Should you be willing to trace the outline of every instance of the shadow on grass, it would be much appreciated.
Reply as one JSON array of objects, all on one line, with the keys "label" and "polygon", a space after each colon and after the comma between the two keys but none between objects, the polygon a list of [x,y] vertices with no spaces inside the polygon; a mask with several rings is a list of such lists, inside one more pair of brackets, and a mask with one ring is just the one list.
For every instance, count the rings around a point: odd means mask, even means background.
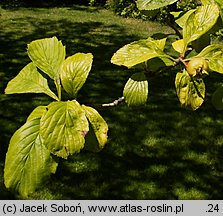
[{"label": "shadow on grass", "polygon": [[[222,133],[223,125],[221,113],[214,110],[210,103],[210,96],[221,76],[215,75],[206,79],[208,90],[207,101],[201,109],[195,112],[188,111],[180,108],[174,89],[174,71],[170,71],[171,76],[163,75],[150,81],[150,95],[148,105],[138,108],[130,108],[125,105],[109,109],[103,109],[99,110],[109,124],[109,141],[105,148],[102,152],[95,154],[84,151],[80,154],[72,157],[67,161],[61,161],[56,174],[52,178],[49,183],[30,197],[32,199],[222,199],[223,181],[222,167],[223,139]],[[2,94],[8,81],[14,77],[29,61],[25,52],[26,44],[36,39],[57,36],[66,45],[67,55],[71,55],[77,52],[91,52],[94,56],[93,68],[87,81],[80,93],[78,99],[81,103],[90,104],[98,104],[112,101],[122,95],[122,89],[131,72],[119,67],[110,64],[111,55],[120,47],[139,38],[135,35],[129,35],[125,29],[115,24],[109,25],[96,21],[92,21],[80,23],[70,22],[66,19],[54,21],[46,19],[36,20],[31,17],[24,17],[34,30],[30,33],[25,33],[18,36],[18,32],[13,30],[6,32],[0,31],[0,45],[1,49],[0,70],[1,82],[0,90]],[[1,94],[0,99],[1,107],[0,111],[1,149],[1,162],[4,160],[10,138],[16,129],[24,123],[26,118],[35,106],[49,103],[50,99],[44,96],[29,94],[8,96]],[[0,189],[2,199],[15,198],[4,189]],[[12,20],[18,25],[23,29],[23,19]]]}]

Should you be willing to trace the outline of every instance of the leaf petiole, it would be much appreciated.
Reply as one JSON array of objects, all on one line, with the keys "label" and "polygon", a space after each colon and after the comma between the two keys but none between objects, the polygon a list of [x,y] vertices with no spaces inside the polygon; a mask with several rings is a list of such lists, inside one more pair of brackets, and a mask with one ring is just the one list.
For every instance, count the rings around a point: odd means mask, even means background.
[{"label": "leaf petiole", "polygon": [[58,98],[60,102],[62,98],[61,97],[61,85],[60,81],[59,74],[58,74],[55,79],[54,82],[56,86]]}]

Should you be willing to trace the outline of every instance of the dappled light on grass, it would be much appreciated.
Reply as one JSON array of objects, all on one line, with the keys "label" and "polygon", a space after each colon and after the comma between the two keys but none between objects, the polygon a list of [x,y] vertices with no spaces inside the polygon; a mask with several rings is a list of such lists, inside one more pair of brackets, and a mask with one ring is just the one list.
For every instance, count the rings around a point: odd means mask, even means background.
[{"label": "dappled light on grass", "polygon": [[[32,195],[29,199],[221,199],[223,186],[223,171],[222,167],[223,159],[223,128],[222,113],[213,108],[210,101],[210,96],[218,84],[219,76],[208,78],[207,100],[202,108],[195,112],[182,109],[178,103],[174,87],[174,70],[171,76],[163,75],[149,83],[149,90],[148,105],[131,109],[124,104],[113,108],[101,108],[99,111],[109,125],[109,140],[102,152],[95,154],[83,151],[81,155],[74,155],[66,161],[61,161],[57,171],[48,184]],[[90,11],[74,8],[51,9],[20,9],[16,11],[1,11],[2,17],[0,39],[1,50],[0,73],[1,81],[0,85],[2,94],[8,81],[18,73],[29,61],[25,51],[26,45],[33,40],[56,35],[60,39],[67,45],[67,55],[71,55],[77,52],[92,52],[94,56],[94,63],[88,79],[78,98],[81,103],[98,106],[100,104],[110,102],[121,96],[123,88],[131,72],[110,64],[111,55],[119,48],[129,42],[150,36],[154,33],[160,32],[172,33],[169,29],[156,24],[117,17],[106,11]],[[1,95],[0,99],[1,107],[0,111],[1,149],[1,173],[0,177],[2,180],[3,163],[9,140],[14,131],[23,124],[27,116],[36,105],[47,105],[51,101],[43,95],[25,95],[21,97]],[[12,198],[11,194],[6,192],[1,181],[0,198]]]}]

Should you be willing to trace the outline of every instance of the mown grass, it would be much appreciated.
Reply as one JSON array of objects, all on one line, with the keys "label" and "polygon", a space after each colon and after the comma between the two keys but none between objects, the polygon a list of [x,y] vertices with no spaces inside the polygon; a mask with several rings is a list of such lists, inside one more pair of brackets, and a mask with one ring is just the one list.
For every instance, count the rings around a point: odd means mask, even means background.
[{"label": "mown grass", "polygon": [[[109,124],[109,140],[106,146],[101,152],[96,154],[84,151],[66,160],[61,160],[57,172],[42,188],[32,195],[29,199],[222,199],[223,181],[222,165],[223,159],[223,128],[222,113],[214,109],[209,98],[222,78],[218,73],[206,78],[207,90],[207,98],[202,108],[194,112],[182,109],[179,104],[174,87],[175,70],[149,81],[149,100],[146,106],[135,108],[130,108],[123,104],[117,107],[98,110]],[[80,93],[78,99],[82,103],[94,105],[113,101],[122,95],[123,86],[132,72],[124,68],[118,67],[110,63],[111,56],[120,47],[132,41],[150,36],[158,32],[167,33],[173,32],[165,26],[154,23],[130,19],[125,19],[115,16],[110,12],[96,8],[76,7],[71,8],[31,9],[23,8],[15,10],[0,10],[0,92],[0,135],[1,150],[0,177],[1,181],[0,194],[0,199],[13,199],[18,198],[5,189],[3,183],[3,164],[9,141],[13,133],[24,123],[27,116],[37,105],[50,103],[50,99],[43,95],[26,94],[20,95],[4,95],[4,89],[8,81],[14,77],[29,61],[26,52],[26,45],[33,40],[46,37],[57,36],[66,46],[67,56],[78,52],[91,52],[94,56],[93,68],[87,81]]]}]

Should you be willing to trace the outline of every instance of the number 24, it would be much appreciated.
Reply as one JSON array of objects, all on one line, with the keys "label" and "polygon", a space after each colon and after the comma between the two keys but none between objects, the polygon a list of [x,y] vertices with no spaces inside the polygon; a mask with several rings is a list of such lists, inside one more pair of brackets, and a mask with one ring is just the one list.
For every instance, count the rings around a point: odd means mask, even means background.
[{"label": "number 24", "polygon": [[219,211],[219,207],[218,204],[214,205],[215,204],[208,204],[209,210],[208,208],[207,212],[218,212]]}]

